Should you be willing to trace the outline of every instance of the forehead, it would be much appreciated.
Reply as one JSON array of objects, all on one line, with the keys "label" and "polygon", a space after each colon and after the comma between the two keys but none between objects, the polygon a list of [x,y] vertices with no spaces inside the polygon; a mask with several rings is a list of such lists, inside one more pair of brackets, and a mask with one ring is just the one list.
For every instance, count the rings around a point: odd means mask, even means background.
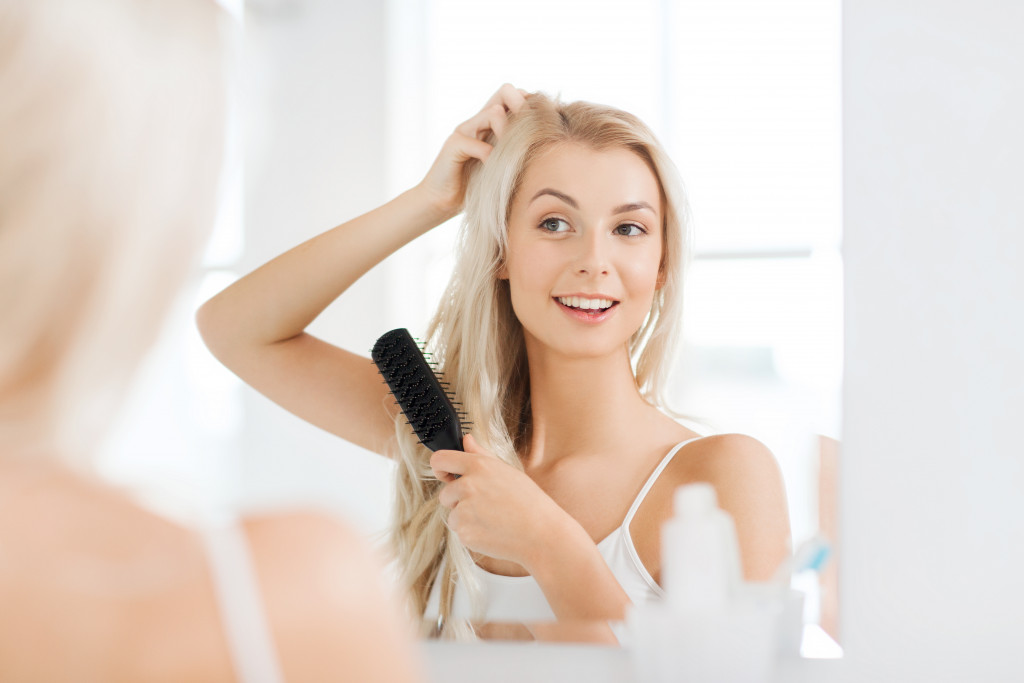
[{"label": "forehead", "polygon": [[538,191],[546,188],[556,190],[596,209],[605,206],[611,207],[644,200],[660,212],[661,208],[659,182],[646,161],[636,153],[626,147],[616,147],[600,150],[578,143],[569,142],[555,145],[545,150],[527,166],[514,203],[521,205],[529,203]]}]

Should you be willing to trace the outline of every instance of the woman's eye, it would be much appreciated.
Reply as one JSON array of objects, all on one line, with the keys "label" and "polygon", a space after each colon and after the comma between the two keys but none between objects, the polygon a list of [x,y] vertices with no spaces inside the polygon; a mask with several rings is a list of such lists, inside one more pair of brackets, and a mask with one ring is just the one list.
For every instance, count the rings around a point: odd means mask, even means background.
[{"label": "woman's eye", "polygon": [[615,234],[626,236],[638,236],[642,234],[646,234],[646,230],[635,224],[623,224],[616,227],[614,231]]},{"label": "woman's eye", "polygon": [[554,233],[557,232],[564,232],[569,229],[569,225],[565,220],[558,218],[547,218],[539,225],[543,230]]}]

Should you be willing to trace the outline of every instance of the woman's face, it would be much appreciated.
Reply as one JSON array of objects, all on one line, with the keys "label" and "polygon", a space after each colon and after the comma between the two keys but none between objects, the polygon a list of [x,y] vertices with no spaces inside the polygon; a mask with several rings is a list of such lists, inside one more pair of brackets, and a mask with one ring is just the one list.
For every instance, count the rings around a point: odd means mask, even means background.
[{"label": "woman's face", "polygon": [[528,166],[510,211],[507,260],[500,276],[509,280],[513,308],[524,329],[528,348],[538,343],[565,356],[592,357],[620,351],[648,314],[655,291],[660,286],[659,273],[663,244],[661,196],[657,179],[641,157],[624,147],[599,151],[577,143],[562,143],[543,152]]}]

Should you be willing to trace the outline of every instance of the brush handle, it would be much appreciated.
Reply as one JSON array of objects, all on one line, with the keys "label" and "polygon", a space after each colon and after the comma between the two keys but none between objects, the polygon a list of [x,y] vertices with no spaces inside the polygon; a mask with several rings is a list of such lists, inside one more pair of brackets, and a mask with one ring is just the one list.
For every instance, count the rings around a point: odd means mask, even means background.
[{"label": "brush handle", "polygon": [[452,401],[452,397],[445,389],[414,339],[406,328],[399,328],[383,334],[376,342],[371,352],[371,357],[399,406],[421,443],[432,450],[462,450],[463,431],[459,413]]}]

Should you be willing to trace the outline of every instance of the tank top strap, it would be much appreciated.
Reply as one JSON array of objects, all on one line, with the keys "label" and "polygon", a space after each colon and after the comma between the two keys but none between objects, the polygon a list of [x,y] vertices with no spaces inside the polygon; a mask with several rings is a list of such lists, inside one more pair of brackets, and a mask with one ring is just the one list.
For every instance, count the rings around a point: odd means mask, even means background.
[{"label": "tank top strap", "polygon": [[219,609],[237,680],[243,683],[282,683],[283,678],[264,610],[246,535],[238,519],[229,514],[205,521],[199,529],[208,558]]},{"label": "tank top strap", "polygon": [[664,457],[650,475],[631,506],[628,511],[622,524],[622,528],[628,532],[629,526],[636,512],[642,503],[649,491],[657,480],[660,475],[678,452],[685,446],[704,437],[698,436],[679,443],[674,446]]}]

